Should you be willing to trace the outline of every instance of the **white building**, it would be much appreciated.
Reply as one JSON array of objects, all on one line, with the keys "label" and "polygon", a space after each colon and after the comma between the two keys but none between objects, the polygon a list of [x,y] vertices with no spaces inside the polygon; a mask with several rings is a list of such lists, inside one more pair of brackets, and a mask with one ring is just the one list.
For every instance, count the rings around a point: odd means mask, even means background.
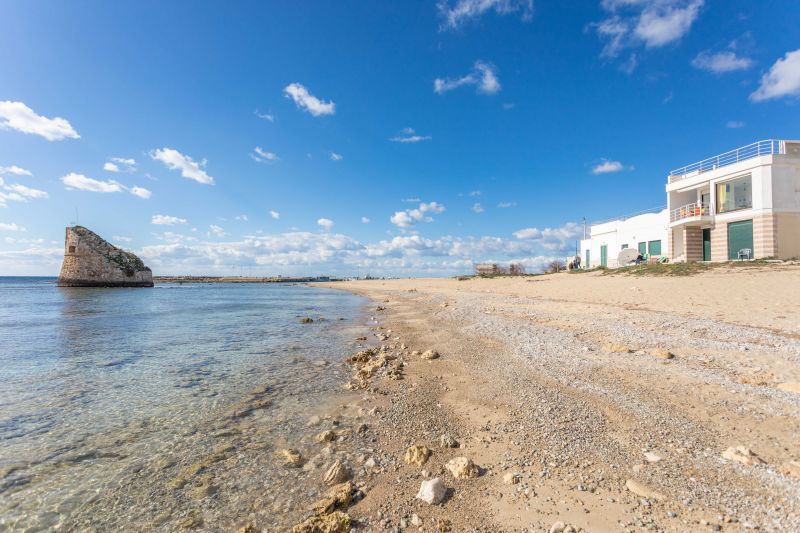
[{"label": "white building", "polygon": [[669,174],[666,189],[669,212],[669,248],[672,261],[723,261],[741,258],[758,258],[773,257],[784,259],[800,257],[800,141],[780,140],[764,140],[724,153],[675,170]]},{"label": "white building", "polygon": [[637,249],[645,257],[656,257],[666,254],[669,218],[667,209],[661,209],[612,220],[594,223],[590,226],[588,238],[581,241],[580,251],[583,268],[592,268],[600,266],[612,268],[618,267],[617,259],[620,251],[629,248]]},{"label": "white building", "polygon": [[598,266],[617,267],[617,256],[622,249],[636,247],[645,258],[664,256],[673,262],[692,261],[720,261],[772,257],[787,259],[800,257],[800,141],[780,140],[764,140],[673,170],[667,177],[667,209],[609,221],[591,224],[589,237],[581,241],[581,258],[584,269]]}]

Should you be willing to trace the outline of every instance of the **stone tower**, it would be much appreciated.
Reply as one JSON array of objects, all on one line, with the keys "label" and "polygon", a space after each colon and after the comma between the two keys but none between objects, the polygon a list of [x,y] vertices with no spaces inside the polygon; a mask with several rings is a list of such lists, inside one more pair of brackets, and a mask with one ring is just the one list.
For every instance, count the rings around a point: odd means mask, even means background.
[{"label": "stone tower", "polygon": [[153,287],[152,271],[135,255],[112,245],[87,228],[78,225],[66,228],[64,259],[57,284],[64,287]]}]

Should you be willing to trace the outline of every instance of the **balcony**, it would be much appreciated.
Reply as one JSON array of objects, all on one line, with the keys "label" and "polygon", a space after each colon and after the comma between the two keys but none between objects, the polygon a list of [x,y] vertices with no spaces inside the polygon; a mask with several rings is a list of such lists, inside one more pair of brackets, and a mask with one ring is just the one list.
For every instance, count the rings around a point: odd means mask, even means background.
[{"label": "balcony", "polygon": [[695,202],[672,210],[670,213],[670,223],[695,221],[699,221],[703,220],[703,217],[710,217],[710,210],[708,205],[699,202]]},{"label": "balcony", "polygon": [[785,141],[770,139],[756,142],[736,149],[671,171],[668,180],[670,184],[684,179],[688,177],[710,171],[719,168],[764,155],[785,154],[786,152]]}]

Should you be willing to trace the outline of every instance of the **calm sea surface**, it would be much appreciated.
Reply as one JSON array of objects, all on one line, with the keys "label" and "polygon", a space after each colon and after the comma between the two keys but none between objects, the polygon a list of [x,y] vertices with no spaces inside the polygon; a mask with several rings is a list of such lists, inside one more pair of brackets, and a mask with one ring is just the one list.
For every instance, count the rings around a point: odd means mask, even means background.
[{"label": "calm sea surface", "polygon": [[[152,289],[59,289],[51,278],[0,278],[0,530],[171,529],[192,524],[222,530],[235,522],[231,514],[252,512],[248,496],[232,492],[247,491],[247,479],[257,483],[262,499],[272,483],[286,483],[285,473],[266,460],[282,442],[291,444],[318,403],[339,389],[346,375],[340,360],[353,349],[354,336],[365,334],[364,300],[343,292],[299,285],[223,284],[159,285]],[[191,479],[188,488],[174,481],[194,462],[221,448],[226,468],[200,467],[206,477]],[[253,397],[259,402],[251,417],[230,417],[231,412]],[[281,509],[291,515],[292,504],[269,497],[268,510]],[[313,324],[299,324],[299,317],[314,317]]]}]

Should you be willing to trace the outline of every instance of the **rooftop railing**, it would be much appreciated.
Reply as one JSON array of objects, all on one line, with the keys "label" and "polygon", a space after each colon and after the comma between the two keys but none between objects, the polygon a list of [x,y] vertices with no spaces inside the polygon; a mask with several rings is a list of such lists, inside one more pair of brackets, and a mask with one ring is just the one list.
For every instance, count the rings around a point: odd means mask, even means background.
[{"label": "rooftop railing", "polygon": [[764,155],[781,154],[785,154],[785,141],[772,139],[754,142],[748,145],[671,171],[669,177],[669,184],[686,178],[690,174],[707,172],[722,167]]}]

